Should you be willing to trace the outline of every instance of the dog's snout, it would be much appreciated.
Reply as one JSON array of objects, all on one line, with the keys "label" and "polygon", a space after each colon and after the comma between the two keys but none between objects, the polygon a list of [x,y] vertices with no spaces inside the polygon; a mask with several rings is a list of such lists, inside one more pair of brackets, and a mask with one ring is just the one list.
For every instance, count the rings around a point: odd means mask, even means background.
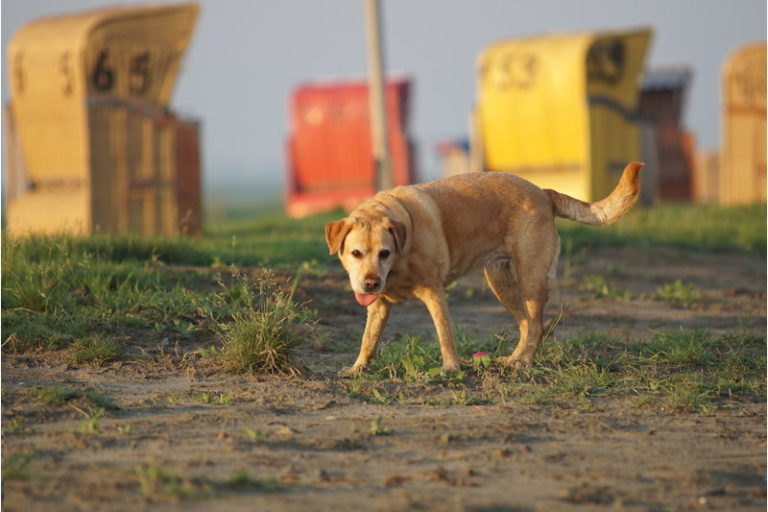
[{"label": "dog's snout", "polygon": [[379,276],[372,274],[367,274],[364,278],[364,286],[366,292],[372,292],[377,291],[381,283],[381,280]]}]

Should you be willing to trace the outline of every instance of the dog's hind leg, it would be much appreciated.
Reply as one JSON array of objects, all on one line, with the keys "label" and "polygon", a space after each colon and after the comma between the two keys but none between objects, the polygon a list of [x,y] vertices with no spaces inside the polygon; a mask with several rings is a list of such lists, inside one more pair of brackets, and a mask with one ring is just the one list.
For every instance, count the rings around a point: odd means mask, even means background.
[{"label": "dog's hind leg", "polygon": [[[509,255],[497,253],[490,256],[486,261],[484,269],[484,274],[491,290],[510,315],[517,321],[520,333],[520,347],[529,337],[529,322],[520,292],[519,285],[514,265]],[[513,364],[509,357],[500,358],[500,362],[506,365]]]},{"label": "dog's hind leg", "polygon": [[500,302],[506,309],[518,322],[525,318],[514,267],[510,256],[504,253],[495,253],[486,258],[484,269],[484,275],[491,290]]},{"label": "dog's hind leg", "polygon": [[391,304],[386,298],[380,296],[376,301],[367,308],[367,320],[359,354],[353,366],[342,369],[339,373],[343,376],[350,376],[362,373],[364,369],[375,355],[376,349],[390,312]]},{"label": "dog's hind leg", "polygon": [[513,249],[511,258],[498,256],[486,262],[485,274],[491,288],[497,297],[518,323],[520,338],[518,345],[510,356],[501,359],[502,363],[509,366],[526,365],[531,363],[540,345],[543,334],[543,313],[548,297],[553,270],[553,252],[541,249],[557,246],[557,233],[553,229],[551,233],[541,232],[517,241]]}]

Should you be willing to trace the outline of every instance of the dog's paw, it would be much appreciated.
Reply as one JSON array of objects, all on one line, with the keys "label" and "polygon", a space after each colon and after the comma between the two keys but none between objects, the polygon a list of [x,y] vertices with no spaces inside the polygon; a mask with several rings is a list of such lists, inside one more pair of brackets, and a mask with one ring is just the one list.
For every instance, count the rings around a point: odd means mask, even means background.
[{"label": "dog's paw", "polygon": [[352,366],[346,367],[341,369],[338,373],[339,377],[346,378],[353,378],[357,376],[362,375],[365,369],[365,366]]},{"label": "dog's paw", "polygon": [[496,362],[506,368],[513,369],[525,369],[531,367],[531,361],[527,361],[522,359],[514,358],[511,355],[506,357],[500,357],[495,360]]},{"label": "dog's paw", "polygon": [[459,362],[455,361],[450,361],[452,362],[447,362],[442,364],[442,370],[445,372],[457,372],[461,370],[461,368]]}]

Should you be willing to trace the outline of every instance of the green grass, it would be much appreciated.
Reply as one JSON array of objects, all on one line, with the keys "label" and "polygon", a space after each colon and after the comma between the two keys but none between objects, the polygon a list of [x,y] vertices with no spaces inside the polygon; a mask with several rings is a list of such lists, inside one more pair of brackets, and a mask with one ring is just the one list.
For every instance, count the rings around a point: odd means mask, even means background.
[{"label": "green grass", "polygon": [[[143,262],[158,265],[170,264],[202,266],[206,267],[214,265],[263,266],[292,269],[305,261],[316,260],[323,262],[333,261],[328,252],[324,237],[324,225],[328,222],[343,217],[344,213],[339,210],[299,220],[292,219],[281,213],[263,214],[254,218],[240,218],[224,221],[201,237],[113,235],[99,234],[86,237],[56,236],[35,236],[17,240],[4,238],[4,264],[8,262],[5,258],[6,251],[13,260],[42,265],[69,260],[92,262]],[[57,271],[55,267],[48,271]]]},{"label": "green grass", "polygon": [[336,212],[300,221],[292,220],[281,214],[271,214],[252,219],[238,218],[212,230],[204,237],[148,237],[97,235],[88,237],[40,236],[18,239],[3,238],[2,280],[3,352],[61,349],[77,343],[74,363],[83,363],[91,357],[95,362],[104,357],[96,354],[80,356],[86,339],[95,332],[104,339],[126,338],[126,334],[151,338],[186,339],[202,335],[211,336],[250,306],[244,300],[242,287],[230,268],[237,266],[266,266],[295,269],[309,261],[320,267],[332,260],[325,247],[323,225],[342,213]]},{"label": "green grass", "polygon": [[154,500],[172,497],[179,499],[206,499],[214,496],[210,483],[202,479],[189,478],[167,470],[154,463],[136,467],[134,471],[141,491],[145,498]]},{"label": "green grass", "polygon": [[7,457],[4,457],[2,461],[2,468],[3,478],[9,480],[29,480],[33,478],[33,475],[29,468],[32,459],[19,454],[14,454]]},{"label": "green grass", "polygon": [[368,431],[371,435],[376,436],[387,435],[391,433],[389,429],[382,426],[382,418],[383,417],[379,416],[371,420]]},{"label": "green grass", "polygon": [[[274,312],[259,306],[240,278],[251,267],[269,267],[293,271],[308,264],[320,271],[329,265],[338,265],[335,258],[327,254],[323,224],[344,215],[340,210],[295,221],[280,213],[262,213],[256,217],[241,208],[236,215],[219,221],[200,237],[151,237],[96,235],[87,237],[39,236],[15,240],[4,237],[2,256],[2,350],[7,353],[70,348],[75,364],[95,363],[132,355],[127,344],[160,345],[160,341],[217,340],[231,348],[203,354],[226,359],[234,370],[234,359],[243,360],[242,369],[262,366],[252,358],[264,348],[246,346],[245,339],[270,338],[281,339],[277,357],[289,365],[291,349],[299,339],[293,329],[305,313],[278,301],[270,305]],[[765,204],[725,208],[708,205],[663,204],[652,209],[634,208],[625,219],[605,228],[593,228],[559,220],[564,247],[573,252],[584,247],[612,245],[645,247],[671,246],[693,251],[737,251],[764,257],[766,244]],[[657,296],[663,300],[687,302],[697,299],[697,292],[684,283],[671,283],[659,289]],[[414,353],[411,367],[392,370],[418,380],[431,355]],[[624,292],[597,278],[585,284],[597,294],[620,298]],[[494,350],[498,340],[490,340],[488,349]],[[431,377],[439,375],[433,368]]]},{"label": "green grass", "polygon": [[284,485],[280,483],[277,479],[273,478],[266,480],[260,480],[253,477],[244,469],[239,469],[234,471],[230,477],[224,482],[222,487],[227,490],[236,491],[241,491],[258,490],[272,492],[280,491],[284,490]]},{"label": "green grass", "polygon": [[204,392],[197,395],[197,399],[203,403],[219,405],[227,405],[233,400],[233,395],[231,391],[227,392],[213,393]]},{"label": "green grass", "polygon": [[122,356],[122,351],[118,344],[112,339],[106,338],[98,334],[92,334],[85,337],[76,339],[71,345],[71,359],[74,364],[91,363],[99,365],[109,361],[119,360]]},{"label": "green grass", "polygon": [[670,283],[666,283],[657,290],[656,297],[662,300],[681,303],[690,303],[701,299],[701,293],[696,290],[693,284],[689,283],[685,283],[680,280],[676,280]]},{"label": "green grass", "polygon": [[99,408],[94,410],[89,413],[87,418],[80,423],[79,430],[82,434],[93,435],[97,435],[101,433],[101,429],[99,424],[99,420],[103,417],[106,412],[104,408]]},{"label": "green grass", "polygon": [[633,296],[627,289],[618,289],[606,281],[604,277],[600,275],[585,275],[583,278],[583,283],[582,288],[586,291],[593,293],[594,298],[610,298],[616,300],[632,300]]},{"label": "green grass", "polygon": [[266,273],[253,283],[245,281],[230,298],[234,301],[242,304],[242,312],[235,315],[232,322],[223,326],[219,338],[221,345],[221,357],[227,369],[236,372],[257,371],[255,372],[296,374],[300,372],[295,363],[293,354],[295,347],[301,342],[301,333],[297,326],[299,320],[306,319],[307,314],[303,307],[294,301],[292,292],[286,292],[278,288],[273,277]]},{"label": "green grass", "polygon": [[41,405],[52,407],[64,406],[68,401],[80,399],[88,401],[93,407],[105,409],[117,409],[117,407],[111,398],[104,394],[91,390],[81,390],[61,387],[59,386],[40,386],[31,389],[29,393],[31,397]]},{"label": "green grass", "polygon": [[[296,221],[275,213],[252,218],[245,214],[222,222],[199,238],[111,236],[73,237],[35,237],[19,240],[3,239],[2,264],[3,352],[69,348],[76,363],[97,362],[128,355],[127,348],[114,340],[198,340],[206,344],[195,357],[219,358],[232,371],[295,372],[294,349],[306,333],[296,326],[311,319],[306,310],[294,302],[291,291],[259,278],[248,266],[268,266],[293,270],[310,267],[320,271],[336,259],[327,255],[323,224],[344,214],[340,211]],[[403,381],[455,387],[446,403],[471,403],[491,397],[463,392],[460,386],[477,378],[491,380],[501,375],[492,395],[538,403],[622,396],[636,397],[636,403],[702,409],[725,398],[758,399],[765,396],[765,339],[736,333],[718,337],[703,331],[660,332],[649,343],[629,342],[593,334],[565,340],[552,339],[545,343],[534,367],[513,373],[471,364],[473,352],[487,352],[492,358],[511,353],[510,340],[497,337],[481,339],[457,331],[457,345],[469,371],[443,375],[437,341],[408,335],[382,347],[367,379]],[[765,205],[724,208],[708,205],[663,204],[652,209],[635,208],[627,217],[607,228],[593,228],[558,220],[564,245],[570,251],[599,246],[674,247],[689,251],[735,251],[765,258]],[[658,288],[655,298],[684,304],[701,298],[692,285],[675,281]],[[401,393],[366,389],[366,379],[349,383],[349,392],[386,404],[399,402],[406,396]],[[72,390],[43,389],[37,392],[39,402],[60,405],[83,396]],[[595,294],[618,299],[625,294],[597,275],[583,284]]]},{"label": "green grass", "polygon": [[652,208],[634,207],[627,216],[607,227],[595,228],[560,219],[558,225],[563,241],[563,247],[570,243],[574,249],[604,246],[628,246],[651,247],[666,246],[699,251],[739,251],[761,256],[766,255],[766,205],[762,203],[742,206],[727,207],[682,203],[663,203]]},{"label": "green grass", "polygon": [[512,346],[497,338],[479,339],[464,335],[457,345],[460,355],[471,370],[445,375],[440,371],[440,356],[436,341],[412,336],[404,336],[382,347],[368,374],[348,384],[348,393],[388,405],[407,399],[401,390],[380,391],[375,383],[386,380],[403,383],[416,382],[430,385],[433,393],[439,393],[448,386],[448,398],[427,398],[427,403],[438,405],[468,405],[504,400],[517,400],[533,404],[613,398],[631,398],[638,404],[701,410],[716,406],[724,400],[765,400],[765,338],[742,333],[731,333],[718,337],[707,331],[682,329],[657,333],[650,341],[621,340],[605,335],[590,333],[574,338],[546,340],[532,367],[519,370],[509,370],[494,363],[489,366],[471,365],[471,354],[478,349],[493,358],[509,355]]},{"label": "green grass", "polygon": [[608,396],[620,397],[633,396],[643,397],[646,403],[651,396],[658,403],[679,407],[702,408],[725,398],[756,400],[765,399],[765,338],[745,334],[733,333],[717,337],[705,330],[681,330],[657,333],[649,342],[625,342],[605,336],[592,334],[573,339],[554,339],[544,345],[536,364],[531,369],[511,374],[511,397],[516,394],[525,400],[537,403]]},{"label": "green grass", "polygon": [[[408,382],[459,381],[465,377],[465,371],[443,373],[439,345],[436,339],[425,339],[419,336],[411,335],[404,335],[380,347],[377,357],[371,363],[370,372],[377,378],[385,378],[402,380]],[[499,336],[491,336],[480,338],[469,335],[458,328],[454,328],[458,354],[469,366],[473,365],[473,354],[480,352],[488,353],[492,358],[505,355],[509,348],[509,340]]]},{"label": "green grass", "polygon": [[272,492],[283,491],[286,487],[274,478],[262,480],[254,478],[244,469],[235,470],[227,480],[218,482],[202,477],[192,477],[185,475],[180,472],[167,469],[154,462],[135,467],[134,472],[137,483],[142,494],[146,499],[154,501],[179,500],[200,500],[214,498],[224,493],[251,491]]}]

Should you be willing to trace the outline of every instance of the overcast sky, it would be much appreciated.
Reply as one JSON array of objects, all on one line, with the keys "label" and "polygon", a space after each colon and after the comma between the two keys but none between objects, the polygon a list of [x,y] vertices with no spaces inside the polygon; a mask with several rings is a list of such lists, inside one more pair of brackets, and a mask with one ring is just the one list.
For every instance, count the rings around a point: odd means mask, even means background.
[{"label": "overcast sky", "polygon": [[[390,71],[409,73],[415,81],[411,131],[418,145],[423,176],[436,177],[434,147],[437,140],[466,135],[468,112],[474,100],[474,61],[479,52],[491,42],[505,38],[564,31],[650,26],[654,32],[646,67],[689,65],[695,73],[687,105],[686,124],[696,134],[700,147],[715,148],[719,145],[720,69],[724,59],[739,45],[766,38],[766,0],[383,0],[386,58]],[[287,100],[292,89],[299,83],[316,78],[362,76],[366,69],[363,0],[202,0],[202,13],[172,100],[173,108],[203,119],[205,172],[208,183],[241,180],[255,181],[282,176],[284,165],[284,142],[288,128]],[[42,16],[126,2],[95,0],[2,0],[3,83],[2,100],[8,101],[5,50],[14,33],[27,22]]]}]

